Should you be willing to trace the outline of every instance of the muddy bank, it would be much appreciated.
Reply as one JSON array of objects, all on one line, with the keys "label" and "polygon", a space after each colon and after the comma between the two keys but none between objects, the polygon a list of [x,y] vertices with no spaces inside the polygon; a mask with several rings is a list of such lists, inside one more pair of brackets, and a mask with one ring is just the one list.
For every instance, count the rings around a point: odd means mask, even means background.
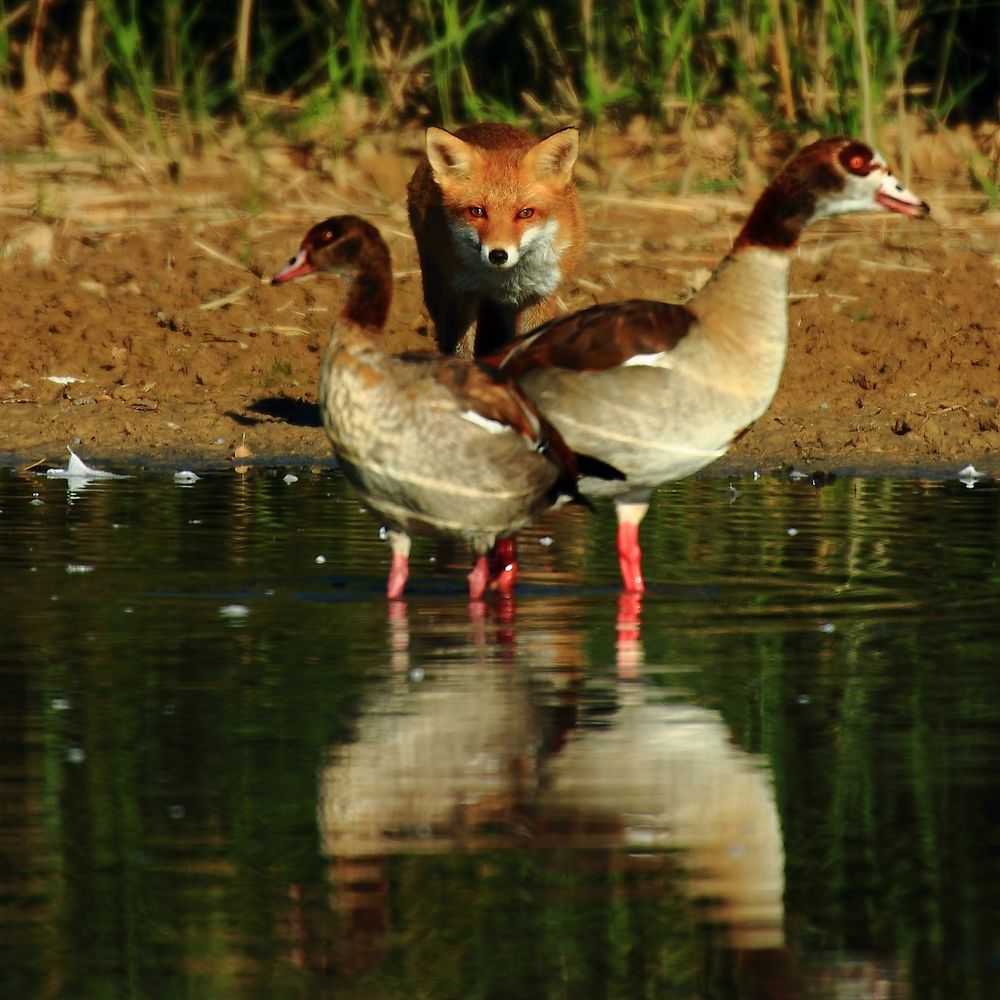
[{"label": "muddy bank", "polygon": [[[314,403],[319,358],[341,294],[338,280],[317,278],[272,289],[267,279],[293,252],[307,226],[331,213],[360,211],[383,229],[393,252],[397,288],[388,334],[397,348],[433,346],[421,299],[415,249],[405,221],[404,188],[417,145],[412,141],[320,168],[279,145],[263,155],[218,154],[174,184],[107,170],[99,150],[86,147],[57,156],[26,153],[3,178],[5,212],[0,223],[0,452],[9,464],[63,461],[66,445],[101,461],[224,464],[242,442],[260,459],[294,456],[299,462],[330,460]],[[796,253],[791,278],[789,355],[781,387],[771,409],[725,460],[728,467],[792,466],[855,470],[956,469],[970,461],[1000,476],[1000,215],[947,162],[910,182],[934,207],[931,220],[851,216],[814,225]],[[591,238],[576,279],[562,290],[566,310],[633,295],[683,300],[726,252],[755,194],[753,182],[727,193],[660,194],[678,172],[641,157],[614,157],[615,172],[582,167],[581,183]]]}]

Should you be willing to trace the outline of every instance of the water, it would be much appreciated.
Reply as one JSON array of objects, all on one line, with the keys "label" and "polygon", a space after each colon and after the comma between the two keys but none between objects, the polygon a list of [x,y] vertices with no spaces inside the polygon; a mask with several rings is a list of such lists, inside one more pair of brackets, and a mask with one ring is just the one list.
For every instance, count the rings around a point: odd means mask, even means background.
[{"label": "water", "polygon": [[388,553],[337,472],[275,469],[240,477],[217,471],[186,487],[159,472],[77,488],[33,474],[0,473],[0,796],[0,995],[79,997],[984,997],[1000,996],[1000,701],[1000,493],[993,484],[840,479],[819,489],[808,481],[699,478],[662,491],[642,529],[650,591],[639,604],[619,595],[611,511],[561,510],[521,537],[523,578],[515,602],[467,603],[462,546],[417,541],[410,598],[389,610],[382,595]]}]

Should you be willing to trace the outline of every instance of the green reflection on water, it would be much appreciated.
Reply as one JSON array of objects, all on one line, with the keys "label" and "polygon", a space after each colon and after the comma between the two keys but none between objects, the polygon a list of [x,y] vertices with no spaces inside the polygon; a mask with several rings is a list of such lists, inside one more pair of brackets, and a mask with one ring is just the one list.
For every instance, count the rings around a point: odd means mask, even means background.
[{"label": "green reflection on water", "polygon": [[149,473],[68,496],[64,484],[0,472],[0,605],[3,615],[3,903],[0,912],[0,994],[12,996],[734,996],[795,966],[796,994],[817,996],[837,974],[885,979],[900,995],[990,997],[997,991],[1000,718],[995,687],[1000,631],[1000,504],[996,491],[955,485],[842,479],[822,490],[803,483],[735,481],[737,497],[718,479],[699,479],[664,490],[643,528],[650,592],[641,610],[641,690],[648,703],[690,704],[719,715],[741,751],[762,754],[771,774],[784,842],[786,950],[771,949],[769,968],[748,972],[756,957],[706,930],[705,904],[684,891],[683,849],[644,853],[613,846],[555,846],[539,834],[540,787],[527,780],[509,801],[492,847],[458,843],[431,854],[404,843],[372,862],[385,907],[366,910],[375,927],[349,927],[337,887],[337,858],[324,857],[317,822],[318,775],[328,756],[357,736],[386,684],[447,688],[465,668],[515,672],[519,696],[536,716],[538,745],[527,772],[543,783],[565,754],[561,743],[616,726],[624,716],[617,597],[613,517],[560,511],[522,542],[524,576],[513,622],[469,616],[461,590],[464,552],[420,542],[404,643],[380,596],[387,555],[336,474],[307,475],[288,487],[277,473],[243,479],[211,475],[189,490]]}]

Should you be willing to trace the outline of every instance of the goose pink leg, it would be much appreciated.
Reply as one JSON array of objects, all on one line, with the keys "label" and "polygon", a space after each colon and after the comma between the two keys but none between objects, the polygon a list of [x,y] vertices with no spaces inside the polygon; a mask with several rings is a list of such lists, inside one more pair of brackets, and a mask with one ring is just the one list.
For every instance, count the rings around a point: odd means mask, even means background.
[{"label": "goose pink leg", "polygon": [[404,591],[409,575],[408,561],[411,545],[410,537],[403,532],[389,531],[389,540],[392,552],[392,559],[387,584],[387,596],[391,601],[400,598]]},{"label": "goose pink leg", "polygon": [[478,556],[473,568],[468,575],[469,593],[470,600],[477,601],[482,598],[490,579],[490,561],[488,555]]},{"label": "goose pink leg", "polygon": [[639,526],[648,509],[648,503],[619,503],[617,507],[618,526],[617,545],[620,573],[626,592],[643,593],[645,589],[641,563],[642,556],[639,541]]},{"label": "goose pink leg", "polygon": [[491,568],[492,584],[499,593],[504,596],[512,596],[518,576],[517,555],[517,545],[516,536],[509,536],[496,541],[491,560]]}]

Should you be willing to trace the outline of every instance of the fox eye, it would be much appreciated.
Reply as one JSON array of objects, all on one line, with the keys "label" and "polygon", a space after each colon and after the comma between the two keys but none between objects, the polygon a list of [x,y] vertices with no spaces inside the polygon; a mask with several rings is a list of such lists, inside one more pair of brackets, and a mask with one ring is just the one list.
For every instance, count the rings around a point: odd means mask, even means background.
[{"label": "fox eye", "polygon": [[531,218],[534,214],[535,210],[531,207],[525,207],[520,210],[516,216],[520,219],[526,219]]},{"label": "fox eye", "polygon": [[487,214],[485,208],[479,205],[473,205],[468,207],[467,211],[471,217],[479,219],[486,218]]}]

